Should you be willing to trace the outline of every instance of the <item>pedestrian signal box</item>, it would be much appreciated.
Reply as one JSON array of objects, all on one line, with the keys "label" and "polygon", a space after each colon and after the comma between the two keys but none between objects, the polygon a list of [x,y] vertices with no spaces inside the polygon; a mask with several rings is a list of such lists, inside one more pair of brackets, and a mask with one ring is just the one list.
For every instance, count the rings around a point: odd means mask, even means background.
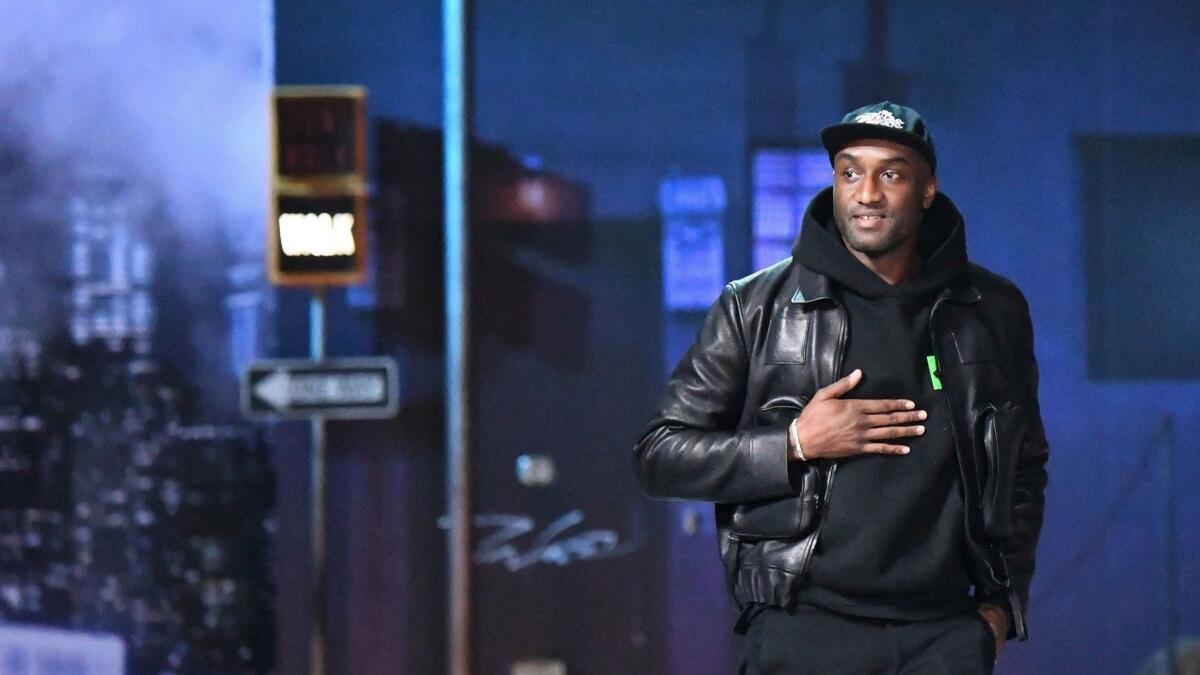
[{"label": "pedestrian signal box", "polygon": [[268,274],[273,284],[316,287],[359,284],[365,279],[367,252],[365,88],[343,86],[308,86],[300,87],[276,87],[274,98],[273,206],[268,225]]}]

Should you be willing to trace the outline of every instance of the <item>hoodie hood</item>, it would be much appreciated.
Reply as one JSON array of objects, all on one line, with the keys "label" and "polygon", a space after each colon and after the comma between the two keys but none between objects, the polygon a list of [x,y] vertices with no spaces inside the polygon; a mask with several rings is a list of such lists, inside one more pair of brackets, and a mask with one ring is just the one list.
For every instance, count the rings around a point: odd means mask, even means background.
[{"label": "hoodie hood", "polygon": [[807,206],[800,233],[792,249],[793,259],[815,272],[826,275],[861,296],[873,298],[888,294],[922,295],[939,290],[966,271],[967,262],[965,231],[961,215],[951,200],[942,193],[937,193],[920,226],[918,247],[923,261],[922,268],[917,275],[893,287],[869,269],[847,249],[834,222],[832,187],[827,187],[817,194]]}]

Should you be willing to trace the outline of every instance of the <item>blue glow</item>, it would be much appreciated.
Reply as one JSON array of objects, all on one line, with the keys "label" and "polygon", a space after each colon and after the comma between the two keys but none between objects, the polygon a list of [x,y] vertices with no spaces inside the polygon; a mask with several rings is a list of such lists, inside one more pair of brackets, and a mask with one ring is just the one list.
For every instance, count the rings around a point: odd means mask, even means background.
[{"label": "blue glow", "polygon": [[752,196],[753,268],[762,269],[789,256],[792,244],[798,232],[805,207],[814,194],[830,182],[830,170],[827,155],[823,149],[761,148],[754,152],[752,160]]},{"label": "blue glow", "polygon": [[671,310],[703,309],[709,306],[720,293],[724,284],[723,217],[727,199],[723,180],[715,176],[670,178],[662,182],[659,189],[659,208],[664,220],[663,263],[663,279],[664,305]]}]

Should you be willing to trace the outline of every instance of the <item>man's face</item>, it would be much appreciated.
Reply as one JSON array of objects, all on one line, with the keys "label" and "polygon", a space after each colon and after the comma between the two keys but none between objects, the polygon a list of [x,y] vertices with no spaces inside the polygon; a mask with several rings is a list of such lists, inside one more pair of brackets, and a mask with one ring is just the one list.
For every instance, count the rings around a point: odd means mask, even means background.
[{"label": "man's face", "polygon": [[904,145],[881,139],[862,139],[850,143],[835,155],[833,193],[835,223],[846,245],[855,252],[874,259],[896,252],[916,250],[918,229],[924,214],[936,195],[938,181],[921,155]]}]

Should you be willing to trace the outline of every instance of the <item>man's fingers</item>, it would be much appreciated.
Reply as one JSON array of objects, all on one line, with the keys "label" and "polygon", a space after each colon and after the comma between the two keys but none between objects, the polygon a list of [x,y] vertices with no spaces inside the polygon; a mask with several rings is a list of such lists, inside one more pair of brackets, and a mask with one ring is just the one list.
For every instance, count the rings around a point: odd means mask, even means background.
[{"label": "man's fingers", "polygon": [[910,400],[901,399],[897,400],[885,399],[862,399],[853,401],[858,410],[864,413],[875,414],[889,413],[898,411],[915,410],[915,403]]},{"label": "man's fingers", "polygon": [[913,425],[909,426],[896,426],[876,427],[869,429],[863,434],[863,439],[871,441],[875,441],[909,437],[922,435],[926,429],[923,425]]},{"label": "man's fingers", "polygon": [[895,454],[899,455],[908,454],[910,449],[905,446],[877,443],[868,443],[862,447],[863,453],[880,454]]},{"label": "man's fingers", "polygon": [[861,369],[856,369],[846,376],[818,390],[813,396],[812,401],[841,397],[850,391],[858,384],[862,377],[862,373]]},{"label": "man's fingers", "polygon": [[927,415],[924,410],[917,410],[913,411],[893,412],[882,414],[870,414],[865,416],[866,423],[872,427],[895,426],[914,423],[926,419]]}]

